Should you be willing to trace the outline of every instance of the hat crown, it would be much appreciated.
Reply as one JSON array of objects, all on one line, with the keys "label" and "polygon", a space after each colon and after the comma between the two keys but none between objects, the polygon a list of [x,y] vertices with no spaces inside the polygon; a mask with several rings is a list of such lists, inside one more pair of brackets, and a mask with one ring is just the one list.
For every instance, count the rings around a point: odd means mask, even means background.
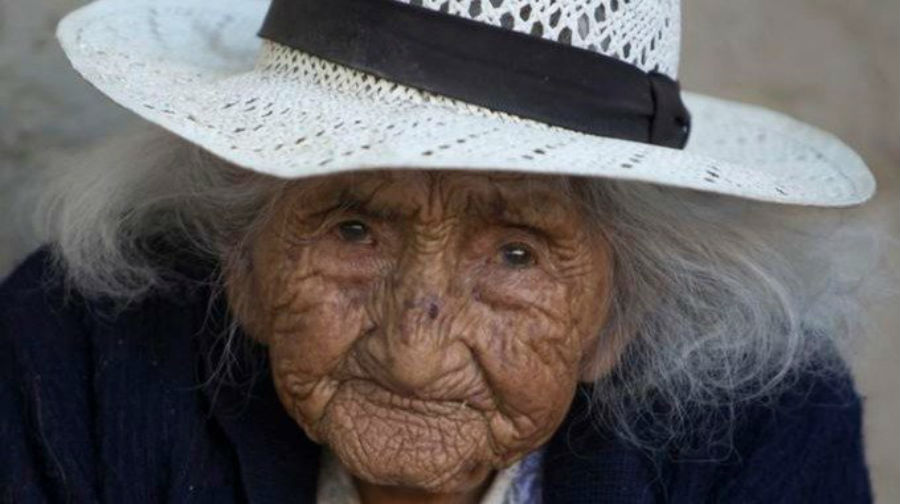
[{"label": "hat crown", "polygon": [[475,21],[500,27],[595,52],[627,62],[646,71],[656,71],[677,79],[680,45],[680,0],[393,0],[399,2],[419,6]]}]

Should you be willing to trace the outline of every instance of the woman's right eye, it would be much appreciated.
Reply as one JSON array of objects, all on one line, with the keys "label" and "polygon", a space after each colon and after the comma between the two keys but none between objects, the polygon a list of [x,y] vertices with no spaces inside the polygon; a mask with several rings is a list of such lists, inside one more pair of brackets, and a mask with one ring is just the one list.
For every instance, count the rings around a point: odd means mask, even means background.
[{"label": "woman's right eye", "polygon": [[522,243],[511,243],[503,245],[500,249],[500,253],[502,261],[506,266],[515,269],[524,269],[533,266],[536,262],[535,254],[531,247]]},{"label": "woman's right eye", "polygon": [[348,220],[338,224],[337,229],[339,235],[342,240],[351,243],[366,243],[370,241],[371,236],[371,232],[368,226],[363,222],[356,220]]}]

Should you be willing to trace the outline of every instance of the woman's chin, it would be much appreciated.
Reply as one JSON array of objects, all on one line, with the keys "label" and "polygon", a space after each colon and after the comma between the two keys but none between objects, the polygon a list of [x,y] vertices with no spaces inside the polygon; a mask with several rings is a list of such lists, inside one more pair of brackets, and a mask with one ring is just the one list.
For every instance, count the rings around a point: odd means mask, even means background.
[{"label": "woman's chin", "polygon": [[[356,478],[374,486],[396,488],[435,494],[446,494],[470,492],[483,485],[493,472],[493,467],[487,462],[477,462],[468,457],[459,457],[444,453],[436,454],[432,463],[412,462],[407,451],[401,459],[399,453],[394,454],[386,459],[377,455],[370,457],[362,456],[353,448],[349,448],[345,442],[337,442],[328,444],[345,469]],[[427,456],[423,453],[416,458],[424,461]]]},{"label": "woman's chin", "polygon": [[359,484],[365,484],[385,490],[391,490],[411,494],[417,493],[430,494],[458,494],[469,493],[478,489],[486,484],[494,472],[492,468],[485,464],[463,464],[459,467],[451,468],[444,473],[436,476],[430,470],[420,473],[410,470],[392,471],[387,468],[376,468],[377,473],[372,473],[372,467],[358,473],[354,468],[344,466],[357,480]]}]

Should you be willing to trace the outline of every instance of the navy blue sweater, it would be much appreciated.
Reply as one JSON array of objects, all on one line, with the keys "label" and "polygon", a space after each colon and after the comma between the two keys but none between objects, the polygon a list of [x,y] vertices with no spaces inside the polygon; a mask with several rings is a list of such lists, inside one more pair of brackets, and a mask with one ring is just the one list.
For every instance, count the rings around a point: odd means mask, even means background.
[{"label": "navy blue sweater", "polygon": [[[215,356],[225,312],[204,288],[186,288],[155,296],[122,311],[65,291],[50,270],[46,251],[33,255],[0,286],[0,503],[154,503],[315,503],[319,450],[282,410],[263,366],[240,365],[230,380],[209,381],[210,355]],[[804,375],[776,400],[744,407],[734,428],[731,451],[699,446],[650,455],[602,432],[586,420],[584,394],[578,394],[569,415],[547,447],[544,471],[545,503],[858,503],[871,501],[861,440],[859,400],[848,379]]]}]

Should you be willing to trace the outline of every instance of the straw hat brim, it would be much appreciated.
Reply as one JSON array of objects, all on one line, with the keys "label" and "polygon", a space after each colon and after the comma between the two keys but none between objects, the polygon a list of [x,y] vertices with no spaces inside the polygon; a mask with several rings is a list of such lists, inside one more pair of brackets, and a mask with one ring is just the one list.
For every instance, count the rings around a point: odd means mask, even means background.
[{"label": "straw hat brim", "polygon": [[263,0],[228,2],[208,0],[99,0],[68,15],[59,25],[58,37],[72,64],[86,80],[123,107],[240,167],[280,177],[295,178],[362,169],[407,168],[510,171],[591,176],[648,182],[777,203],[822,206],[852,206],[868,200],[875,191],[875,180],[859,156],[834,136],[786,116],[762,108],[686,92],[683,97],[692,115],[693,131],[686,149],[680,150],[584,134],[488,110],[385,81],[256,37],[269,3]]}]

